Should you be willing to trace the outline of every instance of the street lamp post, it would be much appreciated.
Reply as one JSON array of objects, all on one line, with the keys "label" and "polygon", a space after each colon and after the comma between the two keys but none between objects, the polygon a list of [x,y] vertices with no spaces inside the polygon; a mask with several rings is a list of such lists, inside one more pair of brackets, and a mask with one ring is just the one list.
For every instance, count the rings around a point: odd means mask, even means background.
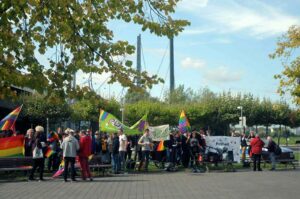
[{"label": "street lamp post", "polygon": [[237,109],[241,110],[241,122],[243,130],[243,133],[245,133],[244,121],[243,116],[243,107],[242,106],[238,106]]},{"label": "street lamp post", "polygon": [[124,107],[120,108],[121,114],[122,125],[124,122],[124,108],[122,108]]},{"label": "street lamp post", "polygon": [[120,110],[121,112],[121,116],[122,124],[124,124],[124,109],[125,111],[124,104],[124,96],[121,100],[121,106]]}]

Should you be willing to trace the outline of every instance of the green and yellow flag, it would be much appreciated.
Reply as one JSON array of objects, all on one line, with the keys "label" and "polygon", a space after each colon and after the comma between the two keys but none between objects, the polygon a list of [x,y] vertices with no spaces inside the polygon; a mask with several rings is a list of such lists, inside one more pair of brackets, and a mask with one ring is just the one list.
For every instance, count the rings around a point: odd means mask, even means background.
[{"label": "green and yellow flag", "polygon": [[138,122],[133,125],[134,126],[129,127],[125,125],[121,122],[113,115],[101,109],[100,108],[99,125],[99,130],[104,132],[111,133],[117,132],[118,130],[122,128],[125,134],[128,135],[142,134],[145,128],[146,129],[147,127],[147,123],[146,118],[147,120],[147,115],[143,116]]}]

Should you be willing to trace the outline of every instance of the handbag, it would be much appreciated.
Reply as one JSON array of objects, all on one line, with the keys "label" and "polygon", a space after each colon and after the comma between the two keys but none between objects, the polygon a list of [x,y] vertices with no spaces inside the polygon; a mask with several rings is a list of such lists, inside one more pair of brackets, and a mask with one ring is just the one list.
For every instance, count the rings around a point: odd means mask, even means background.
[{"label": "handbag", "polygon": [[34,159],[43,158],[43,152],[41,148],[35,147],[33,151],[33,157]]}]

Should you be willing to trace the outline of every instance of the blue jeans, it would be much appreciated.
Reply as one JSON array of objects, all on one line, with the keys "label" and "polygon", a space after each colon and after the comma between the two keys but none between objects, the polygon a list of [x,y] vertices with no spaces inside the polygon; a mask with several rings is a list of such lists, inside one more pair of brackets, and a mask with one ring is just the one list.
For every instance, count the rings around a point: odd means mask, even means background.
[{"label": "blue jeans", "polygon": [[112,168],[113,172],[119,172],[120,168],[119,165],[119,154],[112,154]]},{"label": "blue jeans", "polygon": [[139,169],[141,169],[141,167],[145,161],[145,168],[144,166],[145,170],[148,170],[148,166],[149,162],[150,151],[142,151],[142,159],[141,160]]},{"label": "blue jeans", "polygon": [[125,171],[126,166],[125,159],[125,155],[126,151],[119,151],[119,168],[124,171]]}]

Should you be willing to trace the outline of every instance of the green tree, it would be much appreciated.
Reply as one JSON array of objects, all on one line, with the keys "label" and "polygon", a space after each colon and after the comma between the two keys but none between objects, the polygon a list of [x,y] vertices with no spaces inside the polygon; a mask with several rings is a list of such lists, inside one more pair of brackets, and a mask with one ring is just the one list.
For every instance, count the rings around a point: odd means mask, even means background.
[{"label": "green tree", "polygon": [[35,95],[26,96],[22,96],[19,100],[23,105],[24,103],[23,109],[21,113],[22,113],[24,117],[28,118],[29,121],[34,124],[46,124],[46,119],[48,118],[50,123],[56,123],[61,122],[67,120],[71,117],[72,112],[69,106],[65,101],[58,97],[53,94],[49,96],[42,95],[38,94],[33,94]]},{"label": "green tree", "polygon": [[139,91],[141,92],[133,91],[130,90],[126,93],[125,98],[125,103],[135,103],[139,101],[160,101],[157,98],[151,97],[150,93],[145,91]]},{"label": "green tree", "polygon": [[[29,87],[41,93],[47,90],[48,95],[53,92],[58,96],[63,97],[72,90],[71,81],[75,72],[81,70],[86,73],[92,72],[97,74],[110,73],[109,83],[119,82],[123,86],[135,90],[149,88],[162,80],[155,75],[151,76],[145,71],[139,73],[131,67],[132,63],[126,59],[126,55],[134,53],[135,48],[126,41],[117,41],[114,37],[113,31],[109,28],[108,23],[112,21],[122,21],[128,23],[134,23],[140,26],[143,31],[147,30],[159,36],[173,37],[183,30],[190,23],[185,20],[176,20],[172,18],[178,0],[163,1],[141,0],[113,0],[109,1],[97,0],[69,0],[65,1],[55,0],[48,1],[44,0],[1,0],[0,5],[0,93],[2,98],[9,94],[11,85],[22,87]],[[39,62],[38,56],[45,56],[54,51],[56,56],[48,56],[49,65]],[[141,87],[134,86],[134,80],[139,75]]]},{"label": "green tree", "polygon": [[278,42],[276,51],[269,56],[273,59],[277,58],[281,58],[282,64],[285,67],[281,74],[276,75],[275,78],[280,79],[280,85],[278,91],[282,95],[288,92],[294,97],[296,104],[300,105],[300,57],[299,53],[300,41],[300,26],[293,26],[289,28],[287,33],[280,38]]},{"label": "green tree", "polygon": [[120,106],[118,102],[114,99],[106,100],[104,99],[99,95],[93,91],[88,87],[83,87],[85,88],[80,89],[71,101],[71,105],[70,106],[72,110],[72,119],[75,121],[84,121],[97,122],[99,117],[100,111],[101,108],[113,114],[119,115]]},{"label": "green tree", "polygon": [[164,98],[165,102],[173,104],[177,104],[184,103],[182,104],[193,101],[195,94],[193,90],[189,88],[187,89],[184,88],[184,85],[179,85],[174,91],[170,92],[171,91],[166,91],[164,95],[165,95]]}]

